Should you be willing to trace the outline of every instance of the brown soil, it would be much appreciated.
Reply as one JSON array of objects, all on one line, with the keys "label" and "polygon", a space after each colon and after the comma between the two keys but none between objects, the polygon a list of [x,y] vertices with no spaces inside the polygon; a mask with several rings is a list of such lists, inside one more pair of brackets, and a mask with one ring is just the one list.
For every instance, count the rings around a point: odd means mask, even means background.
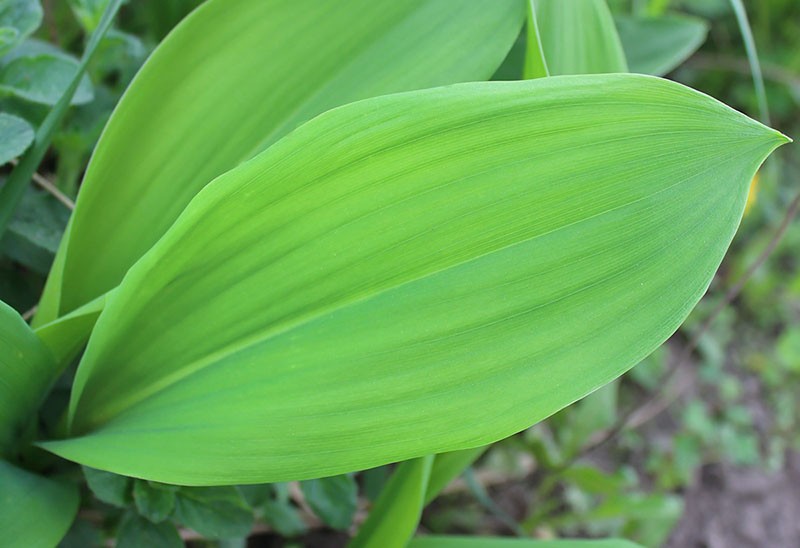
[{"label": "brown soil", "polygon": [[686,493],[684,514],[667,544],[668,548],[790,548],[800,547],[800,454],[795,453],[788,455],[783,471],[776,473],[768,473],[757,469],[739,468],[725,464],[713,464],[704,466],[697,475],[694,483]]}]

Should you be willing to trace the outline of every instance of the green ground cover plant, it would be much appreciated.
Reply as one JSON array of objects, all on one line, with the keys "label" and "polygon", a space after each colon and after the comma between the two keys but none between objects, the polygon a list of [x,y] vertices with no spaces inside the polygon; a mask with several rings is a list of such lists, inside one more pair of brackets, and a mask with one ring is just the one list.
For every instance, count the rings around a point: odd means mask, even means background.
[{"label": "green ground cover plant", "polygon": [[[87,36],[80,60],[33,37],[45,13],[35,0],[0,1],[1,162],[10,164],[0,193],[0,222],[7,259],[41,274],[38,286],[25,277],[8,278],[15,301],[0,304],[0,529],[14,547],[102,543],[76,514],[100,507],[118,546],[181,546],[187,529],[209,541],[242,541],[263,525],[291,539],[307,532],[306,512],[334,530],[352,530],[351,546],[512,546],[546,548],[633,546],[629,540],[517,540],[416,534],[423,509],[495,442],[516,435],[545,467],[594,495],[624,490],[631,478],[573,465],[592,432],[615,428],[620,375],[636,366],[645,385],[663,360],[656,351],[681,326],[711,284],[739,226],[759,167],[790,138],[760,122],[686,85],[665,78],[704,42],[709,24],[699,15],[667,12],[665,1],[631,8],[599,0],[344,0],[213,0],[144,6],[138,16],[151,34],[139,39],[112,26],[122,1],[74,1],[51,13],[78,22],[76,37]],[[675,509],[672,499],[607,498],[593,518],[639,515],[644,524],[594,530],[655,546],[674,521],[658,519]],[[28,185],[45,157],[56,150],[58,181],[49,192],[75,211],[50,214],[51,198]],[[544,443],[533,426],[562,410],[556,443]],[[712,435],[697,410],[682,444],[692,447]],[[546,504],[513,529],[527,536],[549,515]],[[787,330],[779,348],[791,363],[798,336]],[[538,491],[545,502],[556,500],[553,481]],[[176,21],[195,7],[171,32],[151,21]],[[742,28],[748,28],[742,5],[732,3]],[[730,443],[745,456],[748,444],[734,435]],[[38,306],[22,318],[28,293]],[[766,87],[758,85],[757,103],[767,105]]]}]

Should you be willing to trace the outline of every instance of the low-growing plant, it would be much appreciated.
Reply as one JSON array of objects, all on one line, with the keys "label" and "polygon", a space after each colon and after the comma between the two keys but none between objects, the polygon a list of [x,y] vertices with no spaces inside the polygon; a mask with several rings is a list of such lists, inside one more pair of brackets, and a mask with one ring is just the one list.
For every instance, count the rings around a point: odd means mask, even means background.
[{"label": "low-growing plant", "polygon": [[[702,43],[707,28],[701,19],[666,14],[614,18],[603,0],[344,0],[207,0],[161,41],[126,91],[99,138],[31,327],[9,306],[0,304],[0,528],[15,546],[54,545],[64,536],[78,511],[80,477],[113,515],[120,546],[180,546],[176,521],[211,539],[246,538],[256,517],[287,537],[306,530],[293,500],[303,500],[311,512],[333,529],[348,530],[358,510],[358,470],[363,491],[374,499],[352,546],[503,546],[502,540],[414,536],[423,507],[482,453],[486,445],[519,432],[609,383],[654,351],[677,329],[707,289],[738,227],[754,174],[770,153],[789,139],[700,92],[661,78]],[[1,190],[0,215],[5,228],[120,3],[113,0],[85,30],[94,32],[77,73]],[[575,483],[596,481],[595,470],[571,471]],[[576,414],[575,443],[591,427]],[[495,73],[522,80],[487,82]],[[387,480],[383,464],[401,462]],[[626,541],[602,541],[591,546],[626,546]],[[533,541],[517,541],[514,546],[550,546]]]}]

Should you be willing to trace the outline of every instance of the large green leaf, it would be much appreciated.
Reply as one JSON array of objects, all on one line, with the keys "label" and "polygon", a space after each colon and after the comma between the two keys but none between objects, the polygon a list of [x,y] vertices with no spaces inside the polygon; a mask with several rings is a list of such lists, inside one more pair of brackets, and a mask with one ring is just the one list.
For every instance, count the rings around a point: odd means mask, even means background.
[{"label": "large green leaf", "polygon": [[707,288],[740,221],[751,178],[765,157],[787,138],[704,95],[669,81],[638,75],[596,75],[460,85],[377,98],[345,106],[319,116],[254,159],[224,175],[200,193],[163,239],[134,266],[105,305],[77,373],[70,409],[73,439],[45,444],[60,455],[97,468],[169,483],[201,484],[262,482],[325,476],[434,453],[480,446],[522,430],[606,383],[642,359],[673,333]]},{"label": "large green leaf", "polygon": [[17,443],[28,434],[37,410],[48,388],[53,381],[55,365],[50,353],[16,311],[4,303],[0,302],[0,457],[8,457],[14,453]]},{"label": "large green leaf", "polygon": [[4,546],[24,548],[50,548],[56,545],[66,533],[77,513],[79,500],[77,487],[37,475],[13,466],[0,459],[0,527]]},{"label": "large green leaf", "polygon": [[536,5],[539,33],[547,67],[551,75],[609,73],[627,72],[627,65],[624,51],[611,14],[605,0],[534,0]]},{"label": "large green leaf", "polygon": [[[332,107],[371,96],[457,82],[487,79],[502,61],[518,33],[524,18],[524,0],[402,0],[398,1],[350,0],[323,3],[316,0],[210,0],[193,13],[163,42],[141,70],[113,114],[93,156],[79,195],[65,259],[60,312],[69,312],[117,285],[129,267],[158,240],[197,192],[213,178],[256,154],[303,122]],[[44,300],[56,299],[57,290],[51,286]]]},{"label": "large green leaf", "polygon": [[701,18],[679,15],[667,15],[656,17],[640,17],[619,15],[615,17],[616,24],[631,71],[641,73],[661,76],[674,70],[702,45],[706,37],[708,26]]}]

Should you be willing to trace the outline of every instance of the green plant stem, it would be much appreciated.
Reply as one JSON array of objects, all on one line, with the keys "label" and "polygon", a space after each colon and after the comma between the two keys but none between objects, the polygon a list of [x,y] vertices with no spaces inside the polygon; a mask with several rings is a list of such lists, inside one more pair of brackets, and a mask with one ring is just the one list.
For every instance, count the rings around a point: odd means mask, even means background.
[{"label": "green plant stem", "polygon": [[9,177],[8,181],[0,190],[0,238],[8,226],[28,184],[31,180],[49,147],[53,136],[60,122],[65,114],[76,91],[82,77],[102,38],[109,29],[114,18],[123,0],[111,0],[106,8],[99,25],[90,38],[77,71],[64,93],[48,114],[38,129],[32,146],[22,158]]}]

